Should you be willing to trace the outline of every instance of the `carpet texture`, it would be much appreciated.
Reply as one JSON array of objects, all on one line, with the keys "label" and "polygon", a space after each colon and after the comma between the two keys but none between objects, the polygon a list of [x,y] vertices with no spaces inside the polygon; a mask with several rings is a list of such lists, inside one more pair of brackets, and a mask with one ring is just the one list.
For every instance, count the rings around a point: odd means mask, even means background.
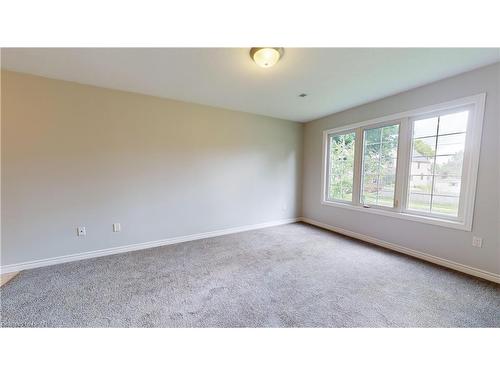
[{"label": "carpet texture", "polygon": [[500,327],[500,286],[302,223],[298,223],[162,247],[24,271],[1,289],[1,325],[5,327]]}]

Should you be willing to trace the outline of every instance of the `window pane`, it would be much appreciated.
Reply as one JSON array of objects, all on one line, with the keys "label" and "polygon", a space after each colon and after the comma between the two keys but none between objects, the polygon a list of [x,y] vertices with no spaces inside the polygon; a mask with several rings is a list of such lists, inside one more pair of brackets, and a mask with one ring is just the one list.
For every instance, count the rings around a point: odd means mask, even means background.
[{"label": "window pane", "polygon": [[328,177],[327,182],[327,200],[333,200],[352,201],[353,177],[354,160],[355,140],[355,132],[346,134],[330,136],[329,141]]},{"label": "window pane", "polygon": [[378,179],[377,176],[366,176],[364,180],[364,185],[363,204],[384,206],[389,207],[393,207],[394,203],[394,198],[395,176],[381,176]]},{"label": "window pane", "polygon": [[394,158],[388,157],[386,158],[381,160],[382,171],[384,174],[391,175],[395,175],[396,173],[397,162],[397,158]]},{"label": "window pane", "polygon": [[461,176],[463,160],[463,151],[454,155],[444,156],[437,156],[435,159],[435,174],[444,176],[448,175]]},{"label": "window pane", "polygon": [[370,129],[369,131],[365,131],[364,137],[365,142],[367,145],[375,143],[378,144],[381,142],[381,128],[376,128],[374,129]]},{"label": "window pane", "polygon": [[468,119],[469,111],[464,111],[445,115],[440,117],[439,124],[439,134],[462,133],[466,132]]},{"label": "window pane", "polygon": [[413,175],[432,175],[433,171],[433,161],[428,158],[424,157],[413,157],[410,174]]},{"label": "window pane", "polygon": [[377,175],[364,175],[363,178],[363,203],[366,204],[376,204],[377,202],[377,191],[379,182],[378,177]]},{"label": "window pane", "polygon": [[454,176],[449,175],[445,176],[434,176],[434,193],[440,195],[459,197],[460,193],[461,184],[461,180],[460,176]]},{"label": "window pane", "polygon": [[412,193],[409,194],[408,208],[414,210],[425,212],[430,212],[430,208],[431,196],[430,194]]},{"label": "window pane", "polygon": [[410,175],[408,183],[408,199],[407,208],[409,209],[444,215],[458,216],[460,191],[461,187],[463,161],[465,148],[467,124],[469,111],[461,109],[456,112],[423,120],[413,121],[412,158],[410,168]]},{"label": "window pane", "polygon": [[394,207],[395,178],[397,163],[398,137],[399,135],[399,123],[378,128],[368,129],[364,131],[362,190],[361,199],[363,204],[372,205],[377,205],[389,207]]},{"label": "window pane", "polygon": [[432,190],[433,176],[431,175],[412,175],[414,176],[410,176],[410,182],[409,189],[410,193],[423,194],[430,194]]},{"label": "window pane", "polygon": [[458,216],[459,201],[459,197],[450,197],[444,196],[434,195],[432,201],[432,205],[431,212],[444,215]]},{"label": "window pane", "polygon": [[436,137],[427,137],[425,138],[419,138],[414,140],[413,149],[412,155],[415,156],[425,158],[430,158],[435,155],[436,147]]},{"label": "window pane", "polygon": [[458,134],[439,136],[438,141],[436,155],[448,155],[452,154],[463,153],[465,145],[465,133],[460,133],[462,134]]},{"label": "window pane", "polygon": [[382,142],[387,143],[394,143],[394,141],[397,145],[398,140],[399,130],[399,126],[397,125],[393,125],[391,126],[387,126],[382,128]]},{"label": "window pane", "polygon": [[392,207],[394,206],[395,179],[395,175],[390,175],[386,176],[381,176],[379,183],[379,188],[377,201],[377,205]]},{"label": "window pane", "polygon": [[413,137],[416,138],[431,136],[435,136],[437,133],[438,117],[428,118],[429,119],[418,120],[414,122]]}]

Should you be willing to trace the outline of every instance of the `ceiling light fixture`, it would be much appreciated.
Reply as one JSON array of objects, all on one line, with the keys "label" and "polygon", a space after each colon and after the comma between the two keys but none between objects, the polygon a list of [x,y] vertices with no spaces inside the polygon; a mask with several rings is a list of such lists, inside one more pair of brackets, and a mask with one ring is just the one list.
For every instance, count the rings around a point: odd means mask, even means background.
[{"label": "ceiling light fixture", "polygon": [[284,54],[284,49],[277,47],[255,47],[250,49],[250,55],[251,57],[257,65],[263,68],[269,68],[276,64]]}]

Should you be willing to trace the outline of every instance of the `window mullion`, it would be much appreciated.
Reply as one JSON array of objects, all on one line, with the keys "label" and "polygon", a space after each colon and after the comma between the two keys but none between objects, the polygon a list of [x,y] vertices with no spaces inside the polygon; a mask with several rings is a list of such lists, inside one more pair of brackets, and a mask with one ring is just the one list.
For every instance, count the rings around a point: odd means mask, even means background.
[{"label": "window mullion", "polygon": [[382,137],[384,129],[385,128],[381,128],[379,140],[379,152],[378,157],[377,176],[377,190],[376,201],[376,205],[378,205],[380,189],[381,166],[382,156]]},{"label": "window mullion", "polygon": [[355,130],[356,141],[355,148],[354,166],[353,187],[353,204],[358,206],[362,204],[360,202],[361,188],[362,161],[363,141],[364,143],[363,136],[363,128],[359,128]]},{"label": "window mullion", "polygon": [[410,175],[409,171],[411,170],[411,144],[412,132],[411,125],[408,118],[403,118],[400,123],[399,144],[397,159],[396,180],[395,193],[395,198],[397,202],[396,211],[402,212],[406,209],[407,201],[408,188]]}]

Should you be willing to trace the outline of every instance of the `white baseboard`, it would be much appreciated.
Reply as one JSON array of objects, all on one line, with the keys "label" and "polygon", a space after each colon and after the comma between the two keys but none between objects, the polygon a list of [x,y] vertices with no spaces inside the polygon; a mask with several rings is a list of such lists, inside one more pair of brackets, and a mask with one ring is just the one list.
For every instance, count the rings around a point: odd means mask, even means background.
[{"label": "white baseboard", "polygon": [[335,232],[354,238],[380,246],[392,250],[412,256],[426,261],[459,271],[471,275],[491,281],[496,283],[500,283],[500,275],[487,271],[479,269],[431,255],[415,250],[399,245],[395,244],[372,237],[341,228],[322,223],[305,217],[301,217],[300,221]]},{"label": "white baseboard", "polygon": [[335,232],[405,254],[465,273],[491,281],[495,282],[500,284],[500,275],[487,271],[479,269],[441,258],[362,234],[316,221],[305,217],[298,218],[286,219],[263,223],[243,226],[165,239],[98,250],[56,257],[1,266],[0,269],[0,274],[4,274],[29,269],[98,257],[133,251],[141,250],[173,244],[236,233],[292,223],[300,221]]},{"label": "white baseboard", "polygon": [[127,245],[75,254],[61,256],[38,260],[0,266],[0,274],[4,274],[29,269],[58,264],[86,259],[100,257],[115,254],[146,249],[173,244],[213,237],[242,232],[280,225],[288,224],[300,221],[300,218],[285,219],[262,223],[243,226],[195,234],[153,241],[136,244]]}]

